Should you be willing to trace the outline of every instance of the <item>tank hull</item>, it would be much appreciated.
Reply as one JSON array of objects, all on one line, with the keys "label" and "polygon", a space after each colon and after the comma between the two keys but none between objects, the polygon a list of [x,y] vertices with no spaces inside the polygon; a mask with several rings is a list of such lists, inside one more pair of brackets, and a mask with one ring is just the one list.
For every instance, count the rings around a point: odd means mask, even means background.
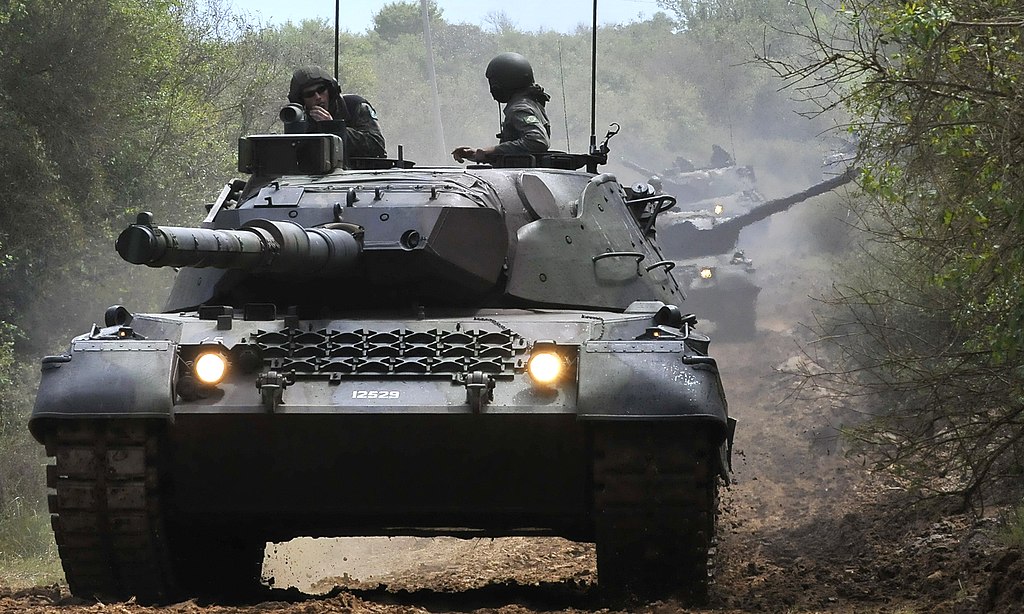
[{"label": "tank hull", "polygon": [[[652,577],[674,578],[668,591],[705,595],[717,481],[727,475],[731,428],[717,367],[700,339],[651,334],[660,303],[634,307],[625,313],[558,310],[494,310],[417,319],[248,320],[221,312],[139,315],[133,321],[134,340],[106,331],[75,339],[67,355],[48,357],[30,428],[54,458],[48,474],[58,547],[74,594],[162,601],[188,596],[249,594],[258,587],[261,546],[301,536],[475,536],[552,535],[598,543],[606,587],[647,593]],[[188,381],[200,353],[213,350],[230,357],[235,367],[218,384],[197,390]],[[567,368],[562,380],[541,386],[526,369],[532,354],[543,350],[561,355]],[[678,577],[654,571],[671,560],[684,562]],[[674,546],[638,568],[635,559],[666,544]],[[477,394],[476,381],[489,389]]]},{"label": "tank hull", "polygon": [[[717,340],[749,340],[757,334],[757,301],[761,288],[757,283],[757,272],[749,262],[734,263],[735,258],[723,256],[681,261],[678,268],[682,270],[681,276],[687,279],[687,296],[684,306],[697,315],[702,322],[709,321],[714,326],[706,328]],[[701,270],[711,272],[710,277],[701,277]]]}]

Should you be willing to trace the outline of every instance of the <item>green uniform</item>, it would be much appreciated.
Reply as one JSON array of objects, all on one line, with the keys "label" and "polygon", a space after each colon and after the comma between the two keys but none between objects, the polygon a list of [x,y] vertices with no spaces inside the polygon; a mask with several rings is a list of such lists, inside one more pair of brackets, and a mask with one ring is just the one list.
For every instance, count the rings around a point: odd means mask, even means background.
[{"label": "green uniform", "polygon": [[308,132],[331,133],[341,135],[345,143],[346,155],[354,157],[386,157],[384,139],[377,121],[376,114],[371,105],[365,101],[360,101],[354,108],[352,113],[348,113],[347,105],[333,101],[329,110],[334,118],[341,116],[346,119],[320,122],[310,121]]},{"label": "green uniform", "polygon": [[534,154],[546,152],[550,146],[550,124],[543,105],[521,92],[512,95],[504,109],[504,118],[501,132],[499,136],[500,144],[495,147],[494,153],[498,155],[519,154]]}]

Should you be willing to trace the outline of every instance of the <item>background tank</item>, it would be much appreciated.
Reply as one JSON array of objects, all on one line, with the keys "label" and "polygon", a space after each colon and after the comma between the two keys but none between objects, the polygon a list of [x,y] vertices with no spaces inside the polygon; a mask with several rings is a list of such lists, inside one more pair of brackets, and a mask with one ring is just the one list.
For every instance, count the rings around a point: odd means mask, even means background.
[{"label": "background tank", "polygon": [[674,207],[659,215],[657,225],[659,243],[667,257],[676,262],[687,296],[687,307],[699,314],[705,314],[716,323],[715,333],[717,338],[748,338],[756,334],[756,301],[761,289],[756,280],[754,262],[738,245],[740,233],[745,228],[812,197],[822,194],[848,182],[853,177],[852,170],[823,181],[807,189],[782,198],[759,202],[748,207],[744,213],[730,215],[728,206],[720,207],[716,198],[706,202],[711,208],[693,211],[680,210]]},{"label": "background tank", "polygon": [[181,267],[162,313],[136,314],[116,305],[104,313],[104,325],[73,339],[66,354],[46,357],[30,428],[54,460],[47,472],[54,531],[69,587],[76,596],[162,601],[191,596],[243,595],[258,589],[265,543],[302,536],[435,535],[475,536],[556,535],[597,544],[599,587],[613,593],[646,596],[674,593],[698,602],[706,596],[718,483],[727,478],[733,427],[708,339],[694,331],[695,320],[679,307],[684,295],[652,233],[652,202],[622,188],[612,176],[573,170],[602,162],[602,155],[557,154],[523,161],[560,168],[415,168],[409,161],[353,161],[344,169],[341,139],[327,135],[265,135],[241,139],[239,165],[251,178],[227,184],[203,221],[192,227],[160,227],[154,214],[142,213],[119,237],[115,248],[129,263]]},{"label": "background tank", "polygon": [[621,159],[626,166],[641,173],[656,189],[674,197],[677,203],[674,209],[681,211],[696,211],[720,209],[730,216],[745,213],[765,199],[756,191],[756,175],[751,165],[737,165],[732,155],[715,144],[708,165],[697,167],[687,158],[677,157],[672,166],[661,171],[642,166],[628,159]]}]

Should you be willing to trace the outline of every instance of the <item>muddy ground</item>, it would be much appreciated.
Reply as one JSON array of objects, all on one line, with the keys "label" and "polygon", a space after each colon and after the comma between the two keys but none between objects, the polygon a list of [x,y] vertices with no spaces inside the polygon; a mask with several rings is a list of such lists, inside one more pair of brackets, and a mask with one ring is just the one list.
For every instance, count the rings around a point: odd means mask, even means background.
[{"label": "muddy ground", "polygon": [[812,302],[806,299],[828,281],[779,259],[763,263],[758,271],[765,288],[759,302],[759,334],[752,340],[713,343],[712,352],[719,360],[733,415],[740,419],[734,456],[735,483],[723,491],[712,601],[708,608],[694,611],[674,602],[619,604],[604,602],[597,591],[594,546],[557,539],[517,538],[488,540],[416,539],[301,540],[268,547],[265,572],[276,588],[263,603],[238,605],[188,602],[157,608],[128,604],[102,604],[75,600],[63,586],[0,589],[0,612],[80,614],[88,612],[145,613],[229,613],[286,612],[292,614],[434,612],[499,612],[519,614],[566,612],[742,612],[839,613],[1024,612],[1024,558],[999,542],[995,509],[982,516],[954,513],[937,506],[916,506],[900,484],[887,474],[872,472],[836,438],[835,427],[857,417],[856,411],[812,394],[793,395],[794,378],[785,372],[799,357]]}]

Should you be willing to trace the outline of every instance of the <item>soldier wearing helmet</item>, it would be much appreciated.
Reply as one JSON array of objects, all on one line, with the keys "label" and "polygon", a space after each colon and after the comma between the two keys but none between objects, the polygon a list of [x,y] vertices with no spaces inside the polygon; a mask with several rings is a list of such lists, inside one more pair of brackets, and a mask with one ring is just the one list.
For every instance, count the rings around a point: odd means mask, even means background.
[{"label": "soldier wearing helmet", "polygon": [[509,52],[498,55],[489,62],[486,73],[492,97],[499,103],[505,103],[504,113],[498,145],[482,148],[458,147],[452,153],[455,160],[461,162],[466,159],[478,162],[491,162],[496,156],[512,154],[536,154],[545,152],[549,149],[550,125],[545,109],[545,104],[550,98],[541,86],[535,83],[532,66],[523,55]]},{"label": "soldier wearing helmet", "polygon": [[291,79],[288,99],[291,103],[303,106],[308,118],[307,132],[336,134],[344,139],[346,157],[386,157],[385,143],[374,109],[363,97],[352,94],[342,95],[337,80],[326,71],[317,66],[296,68]]}]

